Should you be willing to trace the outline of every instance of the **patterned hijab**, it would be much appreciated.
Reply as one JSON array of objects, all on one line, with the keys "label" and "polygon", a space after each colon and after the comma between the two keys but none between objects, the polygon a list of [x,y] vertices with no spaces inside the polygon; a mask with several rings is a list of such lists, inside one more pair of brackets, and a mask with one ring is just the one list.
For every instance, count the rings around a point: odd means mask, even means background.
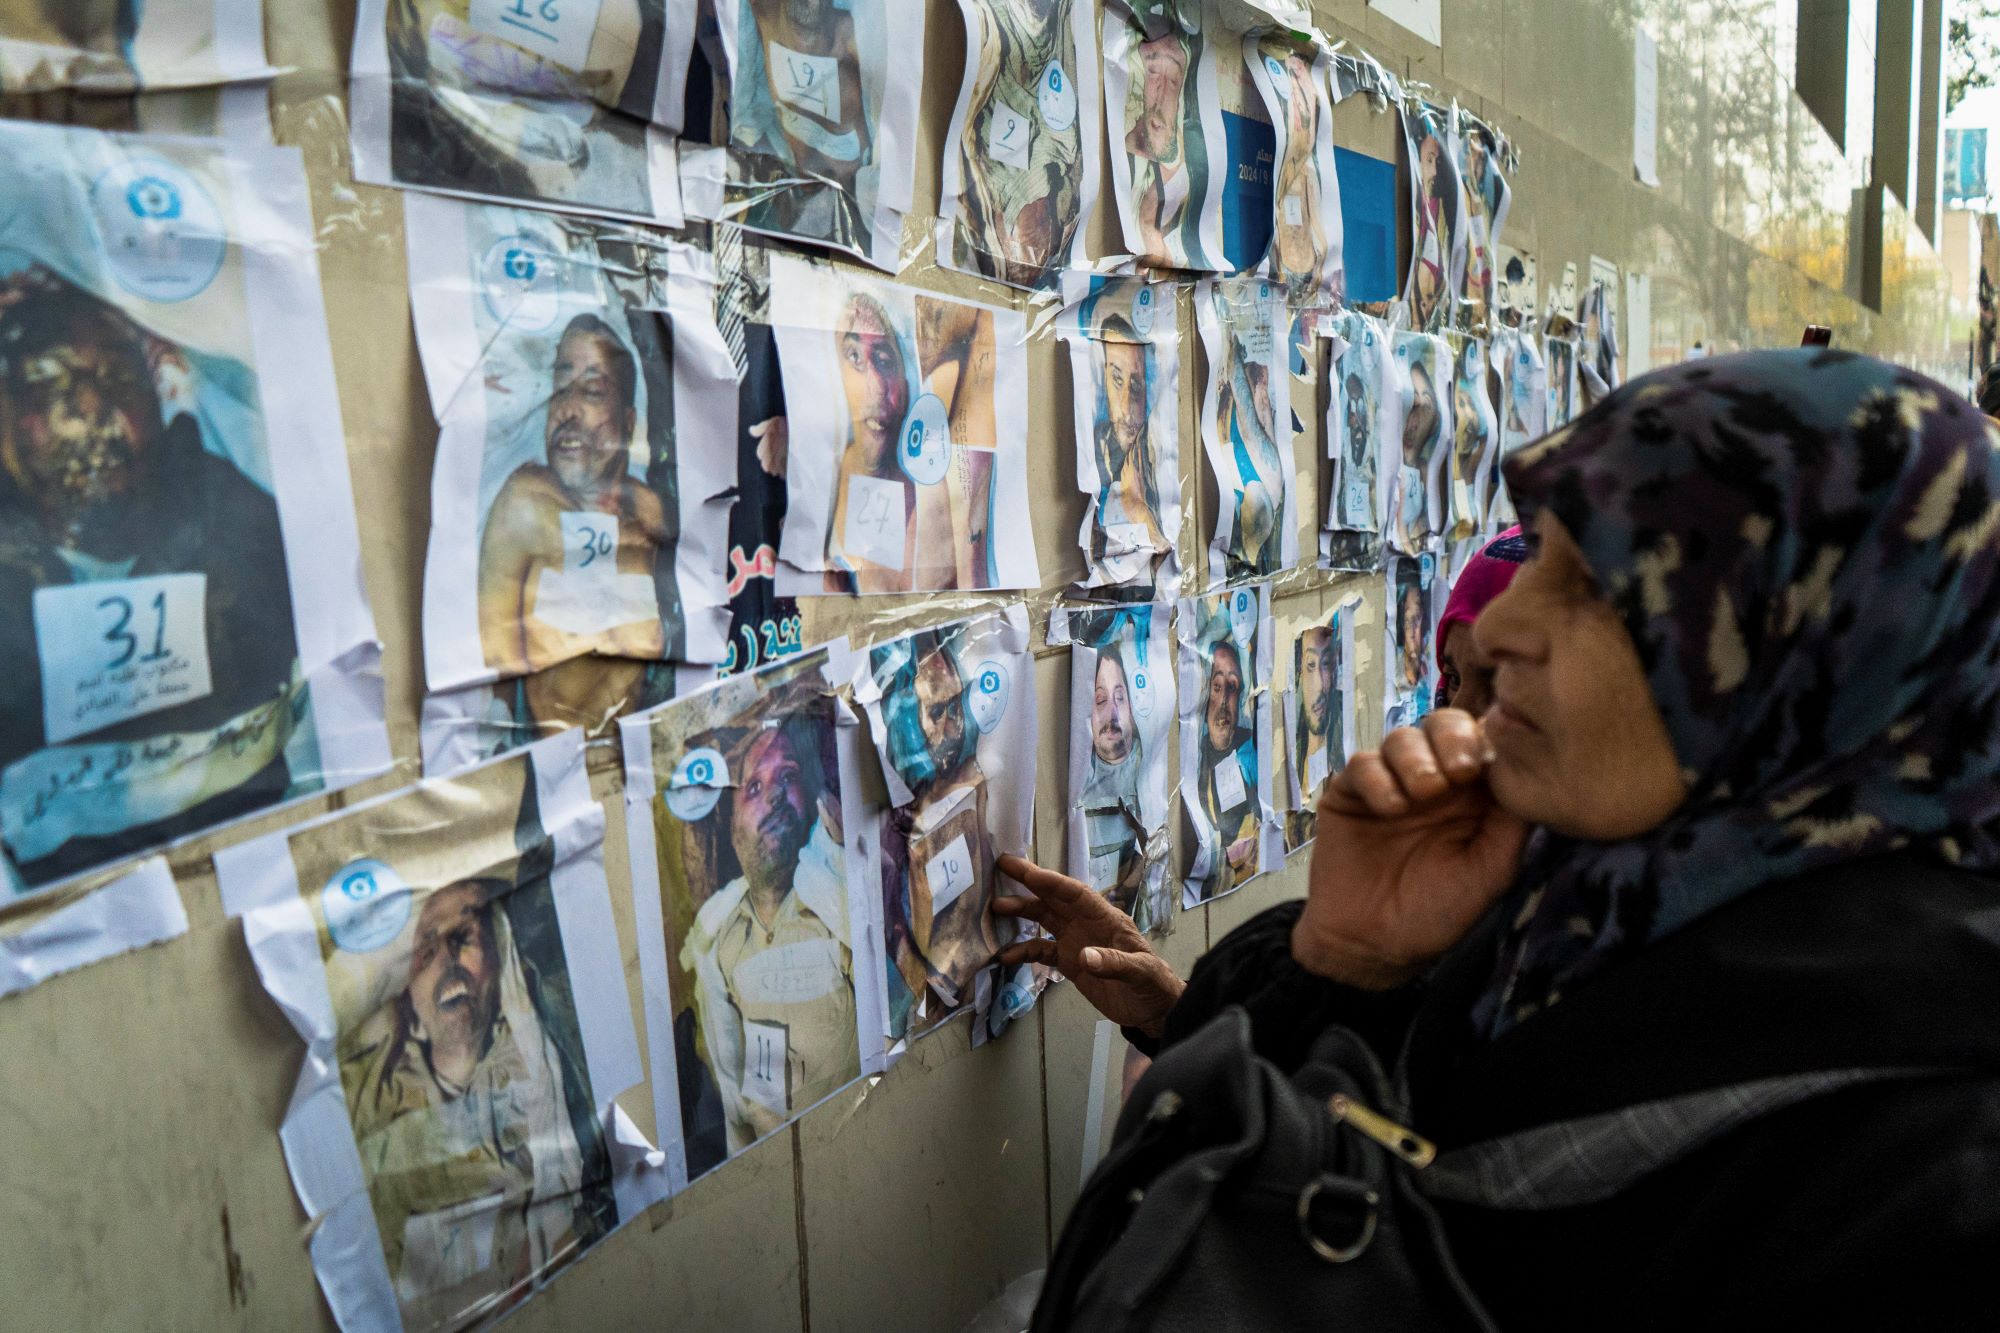
[{"label": "patterned hijab", "polygon": [[1604,969],[1731,899],[1820,866],[1905,848],[1969,869],[2000,868],[2000,429],[1962,398],[1923,376],[1855,353],[1799,348],[1689,362],[1636,380],[1570,425],[1517,453],[1504,468],[1525,525],[1545,508],[1565,524],[1632,636],[1691,793],[1659,829],[1611,845],[1544,836],[1527,855],[1492,980],[1472,1017],[1494,1037]]}]

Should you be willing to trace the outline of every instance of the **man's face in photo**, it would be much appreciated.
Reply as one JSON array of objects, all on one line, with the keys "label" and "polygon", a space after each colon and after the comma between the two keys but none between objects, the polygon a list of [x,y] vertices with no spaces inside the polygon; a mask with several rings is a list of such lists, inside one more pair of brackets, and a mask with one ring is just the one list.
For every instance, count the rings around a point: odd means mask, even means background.
[{"label": "man's face in photo", "polygon": [[790,734],[783,726],[761,731],[747,749],[732,800],[730,816],[730,841],[745,875],[755,882],[790,884],[800,854],[811,832],[819,793],[813,789]]},{"label": "man's face in photo", "polygon": [[1143,73],[1141,136],[1148,157],[1160,161],[1177,161],[1179,156],[1180,103],[1186,71],[1187,53],[1178,35],[1168,34],[1142,44],[1140,48]]},{"label": "man's face in photo", "polygon": [[1144,344],[1124,342],[1105,342],[1104,347],[1106,408],[1113,435],[1121,452],[1121,457],[1114,461],[1121,466],[1137,451],[1145,435],[1147,423],[1146,348]]},{"label": "man's face in photo", "polygon": [[480,886],[460,881],[431,894],[421,910],[416,928],[407,993],[412,1009],[432,1047],[482,1055],[498,1010],[500,967],[490,917],[491,909]]},{"label": "man's face in photo", "polygon": [[1406,418],[1403,443],[1405,461],[1413,466],[1419,463],[1435,432],[1439,420],[1433,383],[1429,370],[1421,361],[1413,359],[1410,365],[1412,388],[1411,406]]},{"label": "man's face in photo", "polygon": [[1300,670],[1304,712],[1309,732],[1315,736],[1325,736],[1331,716],[1334,680],[1334,658],[1331,632],[1323,627],[1305,632],[1301,641]]},{"label": "man's face in photo", "polygon": [[885,312],[872,298],[857,296],[848,302],[835,328],[842,382],[849,410],[852,435],[872,461],[885,462],[891,455],[910,403],[903,351]]},{"label": "man's face in photo", "polygon": [[1411,584],[1404,587],[1401,600],[1400,616],[1402,625],[1402,642],[1404,675],[1407,683],[1413,685],[1421,681],[1424,647],[1424,613],[1422,593],[1418,586]]},{"label": "man's face in photo", "polygon": [[1091,729],[1093,749],[1098,759],[1108,764],[1120,764],[1130,755],[1134,732],[1127,677],[1121,660],[1114,655],[1099,655],[1095,674]]},{"label": "man's face in photo", "polygon": [[1369,433],[1369,418],[1363,381],[1356,375],[1348,375],[1346,382],[1346,400],[1345,409],[1350,462],[1358,467],[1365,462],[1370,444]]},{"label": "man's face in photo", "polygon": [[1208,739],[1212,749],[1222,751],[1234,748],[1243,683],[1239,654],[1232,643],[1225,641],[1216,644],[1212,652],[1208,685],[1206,718]]},{"label": "man's face in photo", "polygon": [[921,729],[933,764],[939,775],[947,775],[957,768],[964,755],[966,736],[962,679],[949,653],[939,649],[925,656],[918,666],[915,683]]},{"label": "man's face in photo", "polygon": [[549,465],[565,488],[580,495],[605,488],[623,473],[636,413],[617,363],[623,354],[600,333],[574,327],[564,334],[557,346],[546,431],[546,448]]},{"label": "man's face in photo", "polygon": [[55,340],[10,364],[0,404],[0,438],[5,438],[8,466],[56,539],[62,543],[122,545],[118,526],[149,481],[151,451],[162,432],[161,407],[147,358],[134,331],[111,316],[83,306],[68,313]]},{"label": "man's face in photo", "polygon": [[795,29],[816,32],[822,29],[830,20],[832,7],[829,0],[784,0],[784,13],[789,24]]}]

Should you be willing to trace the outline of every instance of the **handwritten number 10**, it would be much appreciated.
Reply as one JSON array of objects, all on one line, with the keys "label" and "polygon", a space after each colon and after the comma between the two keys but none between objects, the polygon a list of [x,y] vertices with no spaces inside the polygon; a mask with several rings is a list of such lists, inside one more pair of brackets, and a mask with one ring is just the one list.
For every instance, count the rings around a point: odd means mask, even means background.
[{"label": "handwritten number 10", "polygon": [[[122,651],[107,664],[109,669],[121,667],[132,661],[138,652],[138,638],[130,630],[134,609],[130,599],[120,596],[112,596],[99,601],[98,610],[114,609],[118,620],[104,635],[105,642],[122,645]],[[138,659],[143,662],[162,661],[171,655],[165,647],[166,601],[164,592],[157,593],[150,603],[155,617],[152,649]]]}]

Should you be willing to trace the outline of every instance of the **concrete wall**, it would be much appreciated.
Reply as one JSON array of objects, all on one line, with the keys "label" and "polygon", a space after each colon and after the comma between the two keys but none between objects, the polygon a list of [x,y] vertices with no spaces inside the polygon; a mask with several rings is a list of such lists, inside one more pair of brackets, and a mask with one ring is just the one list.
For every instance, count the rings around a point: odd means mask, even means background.
[{"label": "concrete wall", "polygon": [[[1427,45],[1353,0],[1318,4],[1320,26],[1501,125],[1521,147],[1509,243],[1538,254],[1545,282],[1597,255],[1652,277],[1651,362],[1672,360],[1688,347],[1794,345],[1804,322],[1832,324],[1837,342],[1933,367],[1947,359],[1942,270],[1899,208],[1877,215],[1879,311],[1855,300],[1866,177],[1790,88],[1797,46],[1790,6],[1753,0],[1444,0],[1444,47]],[[0,1327],[305,1328],[325,1322],[275,1131],[296,1073],[300,1046],[257,982],[238,929],[221,918],[209,841],[172,856],[193,925],[187,939],[62,978],[0,1004],[0,1121],[8,1128],[0,1203]],[[1044,1255],[1077,1191],[1094,1016],[1072,988],[1058,987],[999,1043],[970,1052],[962,1022],[923,1042],[885,1079],[853,1089],[612,1237],[516,1316],[515,1328],[663,1326],[696,1329],[953,1329]],[[306,151],[371,595],[384,641],[397,774],[324,805],[375,794],[415,778],[420,576],[435,431],[419,379],[408,317],[400,207],[393,193],[351,183],[343,92],[352,0],[268,0],[271,59],[292,69],[273,91],[277,137]],[[1048,594],[1080,572],[1067,380],[1052,342],[1032,348],[1031,478],[1048,505],[1036,535]],[[931,0],[916,212],[934,208],[940,142],[959,80],[963,34],[955,4]],[[1180,914],[1160,948],[1183,969],[1236,922],[1304,889],[1306,855],[1207,909]],[[1038,851],[1060,862],[1066,656],[1044,652],[1037,663],[1043,722]],[[1660,42],[1660,188],[1632,180],[1632,27],[1642,22]],[[609,811],[608,858],[628,975],[636,973],[614,752],[598,748],[592,778]],[[1363,740],[1374,737],[1380,706],[1379,589],[1368,579],[1360,679]],[[1349,587],[1303,571],[1279,580],[1278,616],[1328,609]],[[1393,158],[1393,121],[1357,103],[1340,109],[1341,143]],[[1294,404],[1310,429],[1295,445],[1303,495],[1314,495],[1319,421],[1310,386],[1298,387]],[[868,628],[851,604],[820,600],[808,607],[808,639]],[[1192,569],[1213,515],[1212,483],[1191,484],[1183,558]],[[904,280],[992,298],[994,293],[921,264]],[[1114,251],[1107,191],[1096,240]],[[234,842],[279,822],[269,818],[227,835]]]}]

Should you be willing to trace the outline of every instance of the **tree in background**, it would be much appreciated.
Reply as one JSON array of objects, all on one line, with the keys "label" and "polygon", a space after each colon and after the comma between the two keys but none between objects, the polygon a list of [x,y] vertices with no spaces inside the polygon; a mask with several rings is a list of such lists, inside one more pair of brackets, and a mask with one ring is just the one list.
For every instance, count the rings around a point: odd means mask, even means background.
[{"label": "tree in background", "polygon": [[1966,94],[1975,89],[1993,86],[2000,77],[2000,0],[1957,0],[1947,17],[1946,111],[1954,109]]}]

